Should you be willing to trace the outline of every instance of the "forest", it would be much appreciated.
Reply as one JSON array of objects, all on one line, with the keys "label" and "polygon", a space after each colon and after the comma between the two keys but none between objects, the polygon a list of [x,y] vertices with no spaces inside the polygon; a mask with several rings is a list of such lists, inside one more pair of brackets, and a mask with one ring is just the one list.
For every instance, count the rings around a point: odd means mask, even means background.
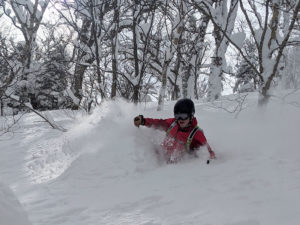
[{"label": "forest", "polygon": [[135,103],[153,101],[158,101],[157,110],[163,110],[164,102],[181,98],[199,99],[204,98],[210,102],[217,100],[225,93],[259,92],[258,105],[264,105],[272,95],[271,90],[275,88],[297,90],[300,86],[300,0],[74,0],[0,0],[0,101],[1,115],[15,115],[21,112],[67,109],[90,111],[105,100],[119,98]]}]

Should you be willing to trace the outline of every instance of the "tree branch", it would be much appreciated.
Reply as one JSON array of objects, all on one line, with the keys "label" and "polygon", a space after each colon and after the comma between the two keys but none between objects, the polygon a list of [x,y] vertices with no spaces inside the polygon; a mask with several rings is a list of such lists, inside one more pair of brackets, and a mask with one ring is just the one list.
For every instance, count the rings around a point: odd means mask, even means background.
[{"label": "tree branch", "polygon": [[13,101],[18,103],[22,106],[23,106],[32,112],[33,112],[39,116],[54,129],[61,130],[59,131],[65,132],[68,130],[64,128],[55,124],[49,120],[46,116],[42,115],[43,114],[35,110],[31,107],[27,105],[19,100],[7,95],[5,95],[5,97]]}]

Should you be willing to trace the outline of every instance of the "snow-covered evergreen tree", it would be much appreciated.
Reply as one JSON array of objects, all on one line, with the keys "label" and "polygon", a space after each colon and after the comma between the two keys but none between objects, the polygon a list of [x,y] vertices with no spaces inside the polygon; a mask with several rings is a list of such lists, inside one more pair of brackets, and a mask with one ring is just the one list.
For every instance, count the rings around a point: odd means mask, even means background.
[{"label": "snow-covered evergreen tree", "polygon": [[15,27],[22,33],[23,37],[23,42],[19,42],[19,48],[21,51],[18,57],[22,65],[22,69],[18,75],[19,77],[13,78],[18,80],[15,86],[15,95],[19,96],[19,100],[23,103],[28,103],[32,101],[36,101],[34,98],[34,93],[32,92],[35,81],[34,71],[32,67],[32,63],[34,59],[34,52],[37,46],[36,38],[37,36],[37,32],[40,26],[44,14],[47,7],[49,3],[49,0],[36,0],[32,1],[30,0],[26,1],[20,0],[12,0],[8,1],[4,1],[3,8],[5,14],[12,22]]},{"label": "snow-covered evergreen tree", "polygon": [[0,115],[2,116],[4,115],[5,99],[4,95],[8,85],[9,81],[8,82],[9,67],[7,63],[7,52],[5,40],[2,37],[1,32],[0,35]]},{"label": "snow-covered evergreen tree", "polygon": [[6,38],[4,38],[0,35],[1,40],[0,41],[0,93],[1,115],[4,115],[4,111],[6,111],[10,114],[16,114],[23,108],[20,104],[8,98],[12,95],[16,95],[18,93],[16,89],[17,89],[17,85],[20,79],[22,71],[22,62],[23,42],[13,43],[9,42]]},{"label": "snow-covered evergreen tree", "polygon": [[67,65],[68,63],[64,47],[61,45],[56,45],[54,48],[47,50],[45,61],[42,65],[40,71],[36,71],[36,78],[37,76],[35,87],[35,97],[36,101],[32,103],[33,107],[40,110],[50,110],[64,108],[70,108],[72,105],[72,99],[67,95],[66,91],[68,87],[68,69]]},{"label": "snow-covered evergreen tree", "polygon": [[243,61],[238,65],[238,69],[235,76],[236,78],[237,79],[234,87],[233,92],[243,93],[244,92],[252,92],[256,90],[256,85],[255,78],[256,80],[256,75],[252,68],[249,66],[247,62]]}]

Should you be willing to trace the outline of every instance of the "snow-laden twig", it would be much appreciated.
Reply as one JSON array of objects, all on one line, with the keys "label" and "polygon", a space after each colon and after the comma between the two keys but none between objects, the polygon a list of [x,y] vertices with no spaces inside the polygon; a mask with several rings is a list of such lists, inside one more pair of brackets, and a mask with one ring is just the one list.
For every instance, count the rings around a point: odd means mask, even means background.
[{"label": "snow-laden twig", "polygon": [[[245,101],[248,95],[249,94],[242,94],[244,95],[238,95],[233,97],[235,98],[230,98],[228,97],[223,100],[219,101],[212,102],[211,106],[210,104],[209,106],[216,109],[221,109],[229,113],[235,114],[234,118],[237,118],[241,111],[242,111],[246,108],[245,105]],[[224,100],[229,102],[234,104],[234,106],[232,109],[232,104],[228,105],[230,106],[223,106]],[[218,104],[219,103],[221,104]]]}]

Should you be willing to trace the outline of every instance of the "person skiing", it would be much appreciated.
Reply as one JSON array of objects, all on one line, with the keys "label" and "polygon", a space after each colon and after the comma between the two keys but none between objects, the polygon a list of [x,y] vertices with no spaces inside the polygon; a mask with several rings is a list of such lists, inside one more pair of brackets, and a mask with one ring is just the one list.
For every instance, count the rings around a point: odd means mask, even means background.
[{"label": "person skiing", "polygon": [[168,163],[175,163],[182,159],[185,153],[191,154],[195,154],[195,151],[201,146],[206,146],[211,158],[212,159],[216,158],[215,154],[208,143],[205,136],[203,132],[197,125],[197,120],[194,116],[195,112],[195,107],[193,101],[189,99],[185,98],[177,101],[174,107],[174,118],[164,119],[160,119],[146,118],[142,115],[136,116],[134,119],[134,125],[139,127],[140,125],[166,131],[166,136],[162,143],[162,147],[164,151],[164,155]]}]

